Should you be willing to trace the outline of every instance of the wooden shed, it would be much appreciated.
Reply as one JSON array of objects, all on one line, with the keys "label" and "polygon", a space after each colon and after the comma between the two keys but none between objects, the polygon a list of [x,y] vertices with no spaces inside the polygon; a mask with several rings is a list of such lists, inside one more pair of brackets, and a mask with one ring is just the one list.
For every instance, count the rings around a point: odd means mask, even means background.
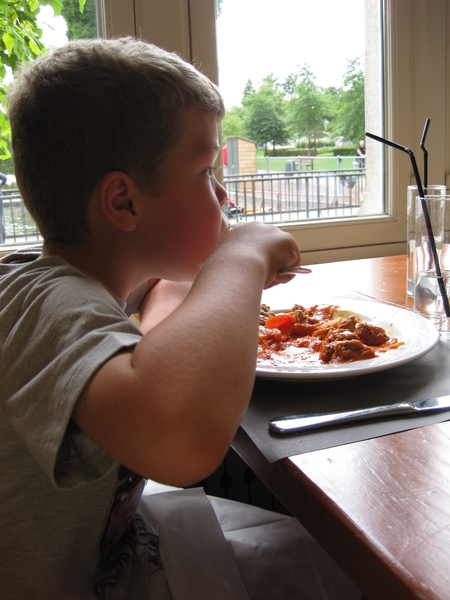
[{"label": "wooden shed", "polygon": [[256,161],[256,142],[237,136],[226,137],[227,143],[228,174],[232,175],[243,174],[253,174],[257,172]]}]

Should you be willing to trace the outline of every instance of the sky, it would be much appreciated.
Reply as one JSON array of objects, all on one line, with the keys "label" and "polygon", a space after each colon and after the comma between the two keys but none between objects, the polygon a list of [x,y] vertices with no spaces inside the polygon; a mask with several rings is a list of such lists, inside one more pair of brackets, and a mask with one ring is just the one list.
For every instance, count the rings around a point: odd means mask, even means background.
[{"label": "sky", "polygon": [[[307,64],[316,78],[315,83],[320,87],[341,86],[347,65],[346,59],[364,58],[364,0],[222,0],[222,10],[217,22],[217,36],[219,67],[219,85],[227,109],[240,105],[246,83],[250,79],[256,89],[264,77],[272,73],[281,84],[287,75],[298,72],[300,67]],[[43,43],[47,46],[60,46],[66,42],[66,25],[63,17],[54,17],[52,7],[45,6],[40,9],[38,20],[44,32]]]},{"label": "sky", "polygon": [[51,6],[41,6],[37,18],[38,24],[43,31],[43,35],[41,39],[42,43],[47,47],[51,46],[58,47],[63,45],[67,42],[67,38],[66,34],[67,30],[66,22],[62,16],[55,17]]},{"label": "sky", "polygon": [[364,0],[223,0],[221,13],[217,21],[217,29],[219,68],[219,86],[227,108],[241,104],[243,92],[248,78],[256,88],[262,80],[272,72],[281,84],[287,75],[298,72],[300,67],[307,64],[316,78],[315,83],[320,87],[341,86],[347,65],[346,59],[360,58],[363,65],[364,49]]}]

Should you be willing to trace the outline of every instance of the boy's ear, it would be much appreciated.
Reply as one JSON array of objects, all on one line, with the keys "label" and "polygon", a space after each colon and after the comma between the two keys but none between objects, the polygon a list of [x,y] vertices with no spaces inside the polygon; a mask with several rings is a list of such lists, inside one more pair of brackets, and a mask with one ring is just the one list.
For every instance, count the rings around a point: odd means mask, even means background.
[{"label": "boy's ear", "polygon": [[107,220],[120,230],[132,232],[136,229],[139,219],[137,208],[137,196],[139,192],[137,187],[132,178],[125,173],[120,171],[114,171],[106,175],[100,183],[98,190],[98,197],[101,209]]}]

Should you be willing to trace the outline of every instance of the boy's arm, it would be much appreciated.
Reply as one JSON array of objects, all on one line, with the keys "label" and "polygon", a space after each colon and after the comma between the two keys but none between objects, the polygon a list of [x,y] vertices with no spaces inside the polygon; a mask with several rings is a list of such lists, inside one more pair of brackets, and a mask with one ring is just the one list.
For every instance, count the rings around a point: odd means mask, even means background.
[{"label": "boy's arm", "polygon": [[144,334],[148,333],[151,329],[163,320],[179,306],[186,297],[191,288],[191,283],[177,282],[163,280],[159,280],[148,288],[149,290],[141,303],[139,308],[140,324],[140,329]]},{"label": "boy's arm", "polygon": [[236,228],[226,236],[214,254],[202,268],[185,300],[166,318],[148,332],[131,352],[124,352],[108,361],[89,382],[78,402],[73,416],[80,428],[101,448],[118,461],[144,476],[164,483],[181,486],[197,482],[215,470],[226,453],[242,418],[251,395],[255,373],[260,302],[262,288],[291,278],[277,276],[278,269],[299,263],[299,254],[293,238],[274,227],[254,223]]}]

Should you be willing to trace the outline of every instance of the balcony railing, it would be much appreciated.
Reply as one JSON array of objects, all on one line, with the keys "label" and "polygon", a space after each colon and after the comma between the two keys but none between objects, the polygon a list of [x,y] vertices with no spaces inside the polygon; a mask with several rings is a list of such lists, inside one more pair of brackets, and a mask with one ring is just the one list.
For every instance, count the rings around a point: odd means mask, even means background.
[{"label": "balcony railing", "polygon": [[36,242],[42,241],[36,225],[25,207],[19,191],[17,190],[3,190],[3,194],[0,198],[0,244],[6,244]]},{"label": "balcony railing", "polygon": [[252,220],[260,220],[268,222],[287,222],[346,217],[356,215],[362,203],[362,197],[365,190],[365,170],[361,168],[301,172],[295,171],[282,173],[266,172],[248,175],[228,175],[223,178],[228,197],[227,213],[229,217],[245,221]]}]

